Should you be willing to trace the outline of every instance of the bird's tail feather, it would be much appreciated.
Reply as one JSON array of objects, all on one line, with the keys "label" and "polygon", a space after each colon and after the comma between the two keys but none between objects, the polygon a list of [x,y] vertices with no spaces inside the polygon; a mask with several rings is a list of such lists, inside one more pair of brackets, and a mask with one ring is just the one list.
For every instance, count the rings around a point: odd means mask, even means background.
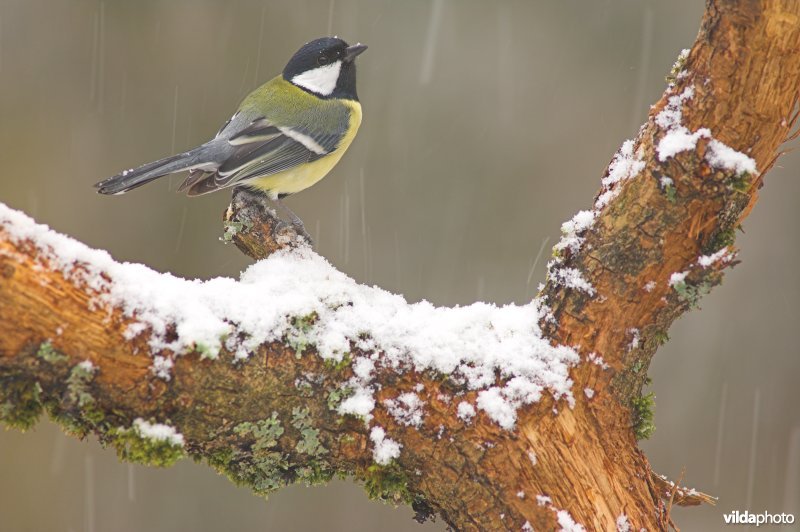
[{"label": "bird's tail feather", "polygon": [[164,158],[121,173],[97,183],[95,186],[101,194],[111,195],[124,193],[164,176],[198,167],[213,162],[203,155],[207,155],[206,144],[184,153],[179,154]]}]

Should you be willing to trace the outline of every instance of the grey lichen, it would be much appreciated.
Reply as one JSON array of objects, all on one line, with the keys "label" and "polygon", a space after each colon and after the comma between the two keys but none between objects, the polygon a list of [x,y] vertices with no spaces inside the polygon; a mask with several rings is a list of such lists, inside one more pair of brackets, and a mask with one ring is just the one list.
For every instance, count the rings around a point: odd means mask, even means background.
[{"label": "grey lichen", "polygon": [[36,356],[51,364],[57,364],[68,360],[67,356],[54,349],[50,341],[49,340],[42,343],[36,353]]},{"label": "grey lichen", "polygon": [[709,293],[713,287],[710,283],[702,282],[694,284],[683,281],[672,284],[672,287],[675,291],[680,299],[688,304],[690,308],[697,308],[699,304],[700,299]]},{"label": "grey lichen", "polygon": [[353,395],[354,391],[352,387],[344,386],[339,388],[335,388],[329,391],[327,399],[327,404],[328,408],[332,411],[337,411],[339,406],[344,400]]},{"label": "grey lichen", "polygon": [[231,243],[233,240],[239,233],[249,231],[253,225],[250,221],[244,222],[240,222],[225,220],[223,224],[224,229],[222,239],[224,243]]},{"label": "grey lichen", "polygon": [[337,373],[343,371],[347,368],[351,367],[352,363],[352,356],[349,352],[345,352],[340,360],[337,360],[332,358],[328,358],[324,360],[325,367],[330,371]]},{"label": "grey lichen", "polygon": [[283,435],[284,430],[278,417],[278,412],[273,412],[271,417],[266,419],[255,422],[244,422],[237,425],[234,429],[234,433],[241,436],[247,435],[251,435],[255,438],[255,442],[251,448],[255,451],[262,451],[274,448],[278,443],[279,438]]},{"label": "grey lichen", "polygon": [[319,430],[312,427],[308,408],[296,407],[292,411],[292,426],[300,433],[301,439],[296,443],[295,450],[300,453],[315,457],[328,453],[322,444],[319,439]]},{"label": "grey lichen", "polygon": [[227,462],[218,467],[237,483],[249,485],[255,492],[265,495],[289,483],[285,475],[289,469],[289,462],[282,452],[274,450],[278,444],[279,438],[284,434],[284,430],[279,419],[277,412],[273,412],[271,417],[257,422],[244,422],[237,425],[234,429],[234,433],[241,436],[252,436],[254,440],[251,449],[251,456],[241,456],[235,453],[227,457]]},{"label": "grey lichen", "polygon": [[314,325],[318,318],[318,316],[315,312],[305,316],[292,318],[291,322],[292,327],[286,335],[286,342],[295,352],[297,358],[301,357],[305,350],[314,345],[311,333]]},{"label": "grey lichen", "polygon": [[66,393],[60,401],[55,398],[48,399],[44,405],[48,413],[68,434],[72,434],[82,438],[92,430],[104,431],[105,427],[105,416],[101,409],[97,407],[95,399],[91,393],[91,383],[98,369],[88,360],[72,366],[66,381]]},{"label": "grey lichen", "polygon": [[67,380],[67,388],[70,401],[81,408],[94,403],[94,399],[89,390],[89,385],[95,375],[96,369],[89,360],[77,364],[73,367]]}]

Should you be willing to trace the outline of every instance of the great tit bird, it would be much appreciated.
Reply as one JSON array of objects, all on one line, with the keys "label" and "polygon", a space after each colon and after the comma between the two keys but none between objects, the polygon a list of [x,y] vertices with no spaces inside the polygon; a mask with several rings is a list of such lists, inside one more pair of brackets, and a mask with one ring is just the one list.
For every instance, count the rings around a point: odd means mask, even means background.
[{"label": "great tit bird", "polygon": [[334,37],[325,37],[307,43],[294,54],[281,74],[250,93],[212,140],[196,148],[121,173],[96,184],[99,194],[121,194],[164,176],[188,170],[188,176],[179,188],[190,196],[200,195],[233,186],[242,186],[263,191],[274,201],[308,188],[323,178],[338,162],[353,140],[361,123],[362,113],[357,94],[355,58],[368,48],[362,44],[348,45],[344,40]]}]

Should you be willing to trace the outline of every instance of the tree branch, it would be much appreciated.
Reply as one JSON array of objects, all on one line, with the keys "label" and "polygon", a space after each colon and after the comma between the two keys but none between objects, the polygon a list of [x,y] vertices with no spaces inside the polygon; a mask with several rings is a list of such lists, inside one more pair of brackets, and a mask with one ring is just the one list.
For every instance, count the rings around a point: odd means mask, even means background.
[{"label": "tree branch", "polygon": [[256,260],[262,259],[282,249],[306,245],[303,235],[292,225],[283,221],[269,205],[268,200],[263,195],[251,192],[244,188],[237,188],[233,191],[231,203],[224,213],[223,220],[224,229],[223,240],[227,242],[233,242],[242,253]]},{"label": "tree branch", "polygon": [[240,281],[189,282],[133,265],[121,265],[4,207],[0,208],[0,420],[25,430],[44,411],[80,438],[92,433],[126,459],[165,466],[188,454],[262,494],[294,481],[323,482],[337,474],[362,480],[370,496],[413,505],[421,519],[438,513],[454,529],[554,528],[576,522],[591,530],[613,529],[621,521],[635,528],[667,529],[669,514],[661,499],[685,496],[655,480],[634,436],[646,433],[646,400],[640,396],[649,362],[672,322],[722,279],[722,269],[735,263],[734,231],[756,202],[758,189],[795,121],[800,69],[800,4],[772,2],[727,2],[709,1],[700,34],[690,53],[675,66],[674,79],[633,142],[626,143],[610,164],[594,206],[567,223],[539,300],[525,307],[477,305],[463,309],[436,309],[354,283],[296,240],[296,234],[249,195],[236,194],[226,216],[226,233],[246,255],[264,259],[244,273]]}]

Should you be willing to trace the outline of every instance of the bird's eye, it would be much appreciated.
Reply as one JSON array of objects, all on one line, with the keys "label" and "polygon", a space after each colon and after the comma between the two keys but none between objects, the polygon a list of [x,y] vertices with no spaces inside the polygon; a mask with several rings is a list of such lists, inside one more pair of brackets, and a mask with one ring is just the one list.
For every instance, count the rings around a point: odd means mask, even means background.
[{"label": "bird's eye", "polygon": [[317,60],[317,63],[320,65],[324,65],[328,63],[329,62],[329,58],[328,57],[324,55],[320,55]]}]

